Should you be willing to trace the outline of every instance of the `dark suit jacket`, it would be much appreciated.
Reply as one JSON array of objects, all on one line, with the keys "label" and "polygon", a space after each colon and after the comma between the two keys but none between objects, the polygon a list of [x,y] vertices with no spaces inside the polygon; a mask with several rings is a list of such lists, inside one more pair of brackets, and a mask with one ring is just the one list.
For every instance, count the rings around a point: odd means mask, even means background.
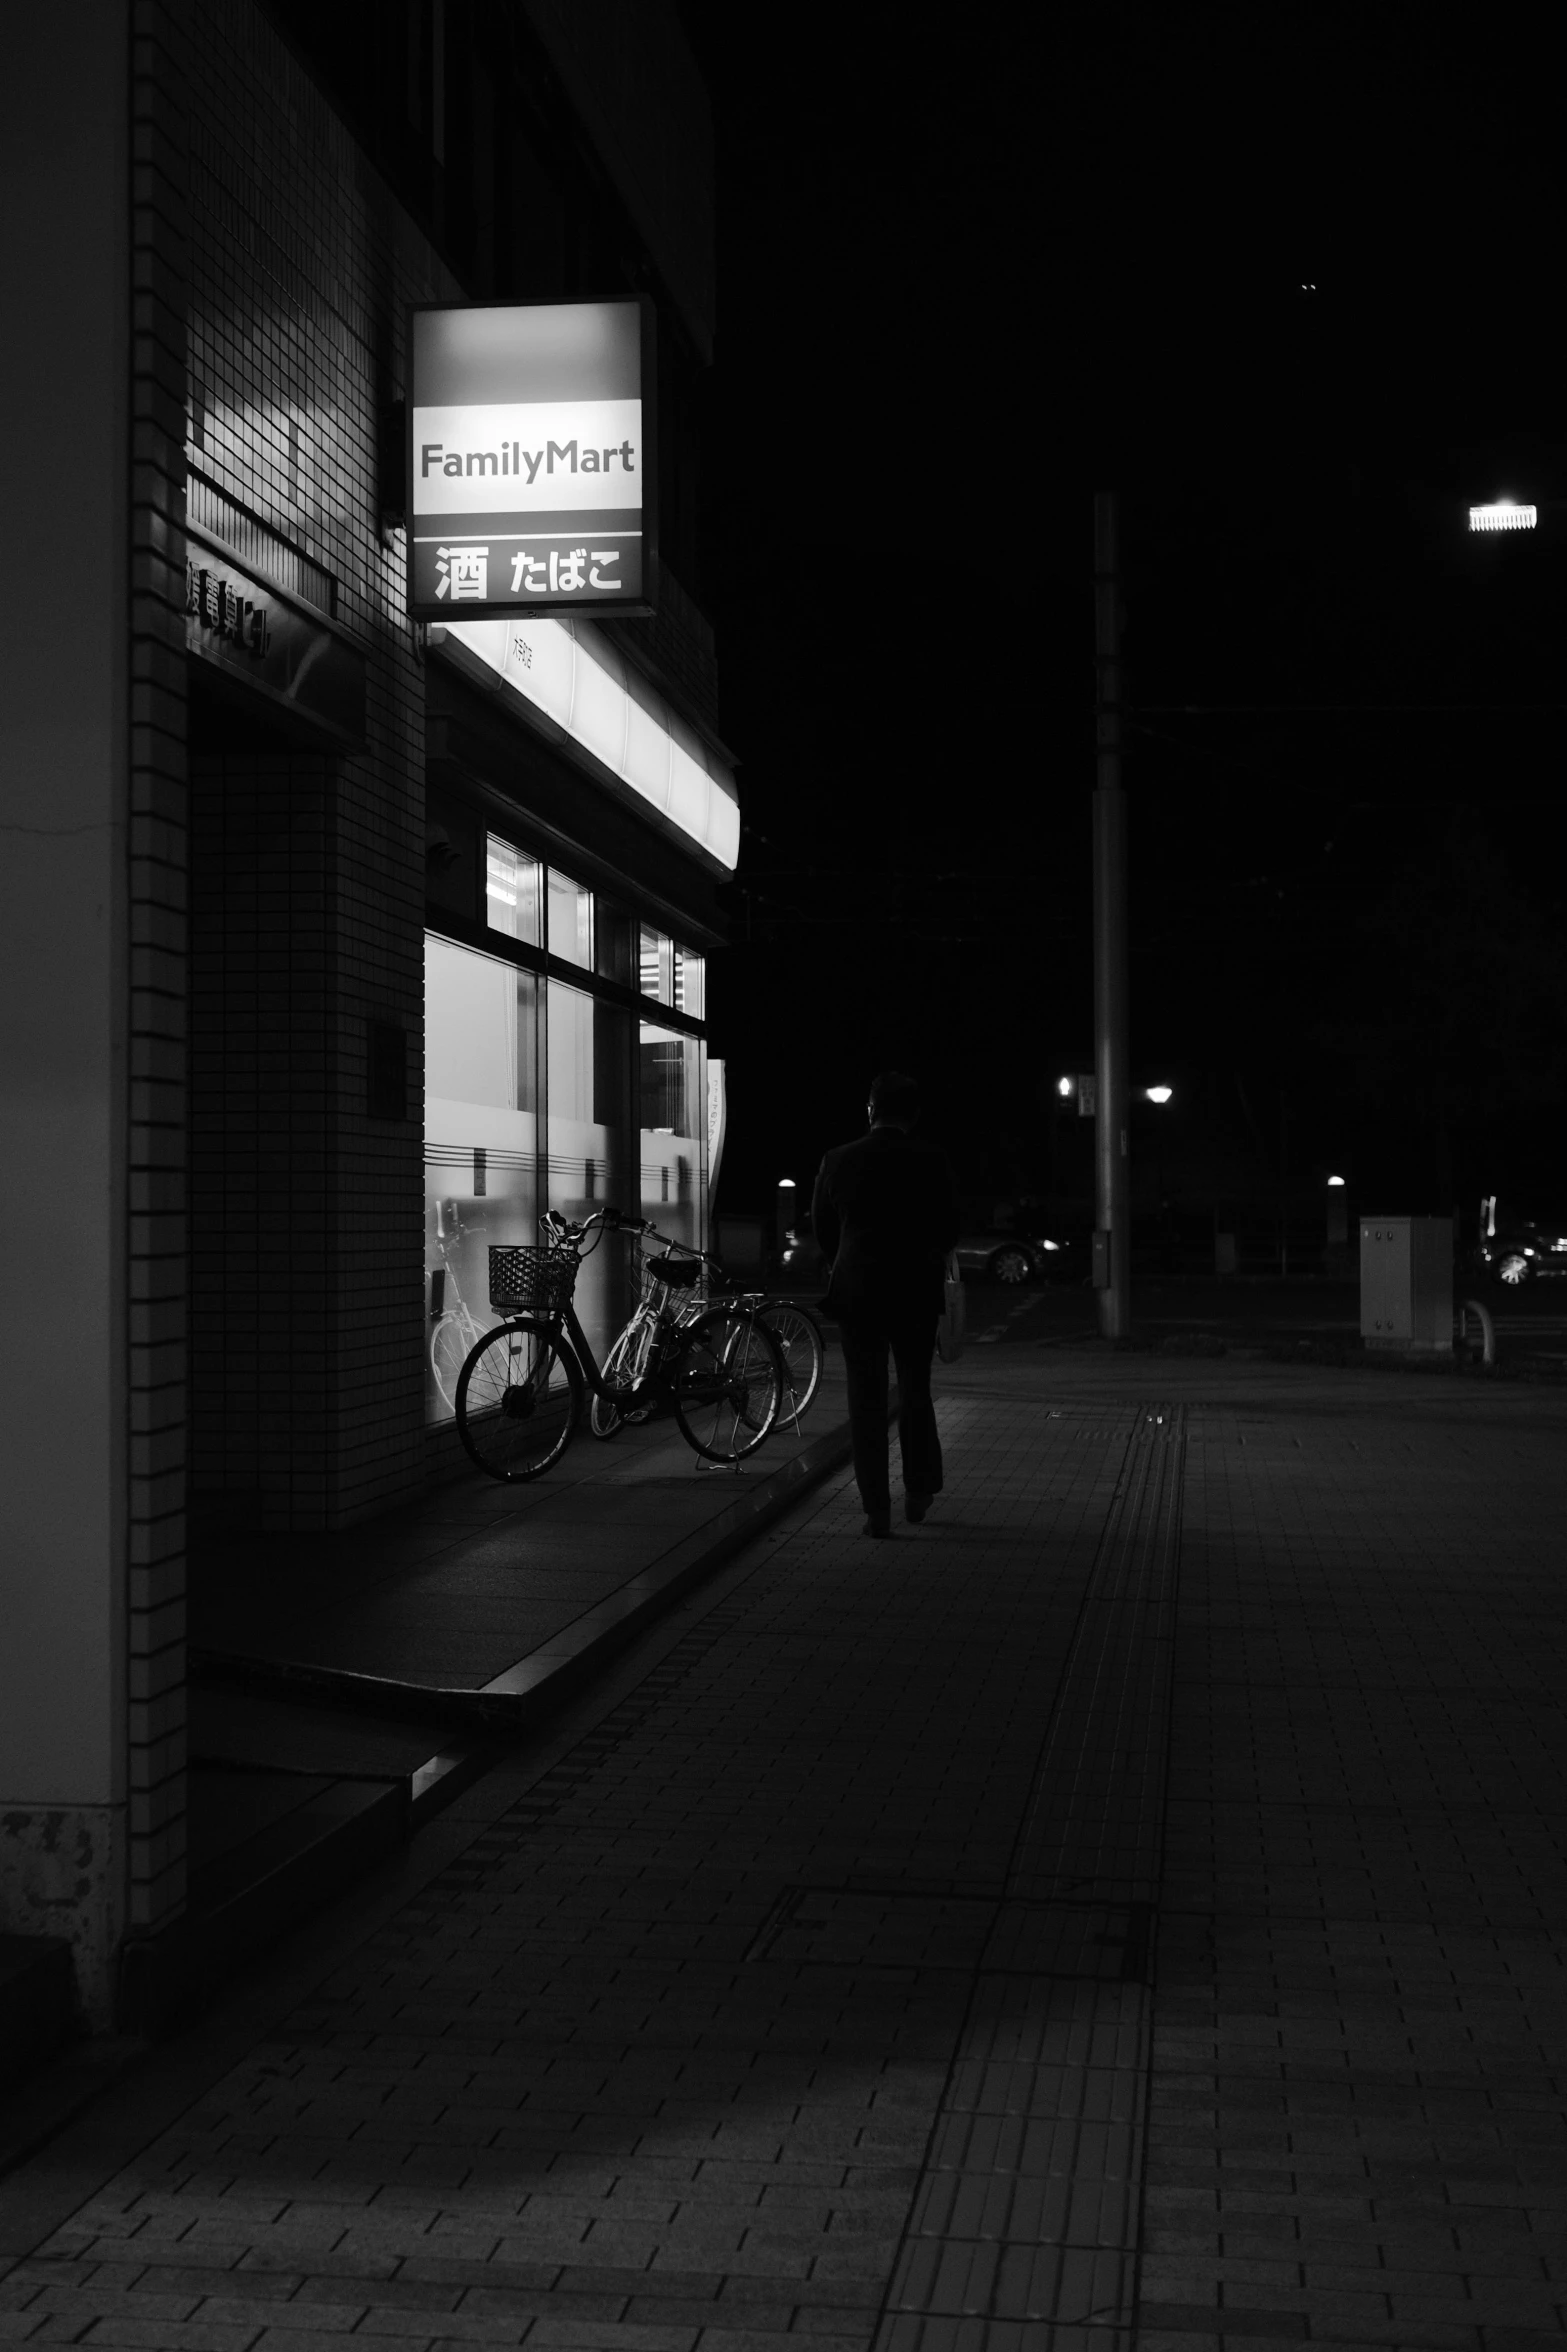
[{"label": "dark suit jacket", "polygon": [[824,1305],[831,1315],[892,1325],[942,1313],[944,1260],[959,1237],[959,1209],[954,1177],[941,1151],[885,1125],[827,1153],[816,1180],[812,1204],[813,1231],[832,1268]]}]

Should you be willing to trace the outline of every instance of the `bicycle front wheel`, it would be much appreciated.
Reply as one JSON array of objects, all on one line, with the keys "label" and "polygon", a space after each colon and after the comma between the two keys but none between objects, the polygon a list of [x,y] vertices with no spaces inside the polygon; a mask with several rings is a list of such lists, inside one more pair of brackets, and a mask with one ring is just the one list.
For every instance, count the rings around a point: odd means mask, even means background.
[{"label": "bicycle front wheel", "polygon": [[683,1436],[696,1452],[713,1461],[736,1462],[753,1452],[772,1431],[783,1405],[787,1376],[777,1341],[758,1317],[744,1310],[720,1308],[708,1311],[682,1332],[672,1378],[675,1415]]},{"label": "bicycle front wheel", "polygon": [[786,1384],[781,1416],[787,1422],[799,1420],[808,1411],[819,1389],[824,1365],[825,1345],[821,1328],[808,1310],[793,1302],[774,1299],[766,1301],[758,1311],[777,1342],[784,1361]]},{"label": "bicycle front wheel", "polygon": [[580,1411],[583,1380],[574,1356],[547,1324],[517,1319],[502,1324],[479,1342],[464,1364],[457,1387],[456,1416],[461,1441],[476,1466],[499,1481],[516,1482],[535,1479],[561,1458],[571,1440]]}]

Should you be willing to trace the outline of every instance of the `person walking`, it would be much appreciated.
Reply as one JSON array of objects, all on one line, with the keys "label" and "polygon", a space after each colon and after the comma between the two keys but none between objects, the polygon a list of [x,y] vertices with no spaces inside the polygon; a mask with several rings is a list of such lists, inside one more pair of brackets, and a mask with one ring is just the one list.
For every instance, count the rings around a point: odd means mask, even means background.
[{"label": "person walking", "polygon": [[816,1179],[812,1202],[812,1230],[832,1270],[822,1308],[838,1322],[845,1360],[854,1469],[866,1515],[864,1534],[883,1538],[891,1533],[888,1427],[888,1354],[892,1354],[899,1389],[898,1429],[907,1521],[920,1523],[944,1483],[930,1384],[937,1325],[943,1306],[945,1260],[958,1241],[960,1222],[955,1180],[942,1152],[910,1135],[920,1107],[916,1082],[898,1071],[876,1076],[868,1092],[869,1133],[826,1153]]}]

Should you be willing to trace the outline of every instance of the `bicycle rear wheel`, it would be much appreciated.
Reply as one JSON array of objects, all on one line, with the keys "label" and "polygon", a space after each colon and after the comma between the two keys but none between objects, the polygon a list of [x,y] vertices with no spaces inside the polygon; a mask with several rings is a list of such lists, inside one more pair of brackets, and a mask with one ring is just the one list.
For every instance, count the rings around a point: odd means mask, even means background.
[{"label": "bicycle rear wheel", "polygon": [[821,1329],[810,1312],[793,1301],[767,1300],[758,1311],[777,1342],[784,1361],[786,1383],[781,1417],[787,1422],[802,1418],[813,1402],[820,1385],[826,1349]]},{"label": "bicycle rear wheel", "polygon": [[[610,1389],[626,1390],[643,1376],[653,1338],[653,1326],[641,1313],[619,1333],[604,1363],[602,1377]],[[602,1440],[614,1436],[625,1421],[645,1419],[645,1411],[630,1412],[615,1398],[594,1393],[589,1408],[589,1427],[594,1437]]]},{"label": "bicycle rear wheel", "polygon": [[672,1375],[674,1412],[682,1433],[693,1449],[711,1461],[736,1462],[753,1452],[773,1430],[783,1404],[787,1375],[777,1341],[763,1323],[748,1310],[717,1307],[683,1329]]},{"label": "bicycle rear wheel", "polygon": [[575,1357],[547,1323],[512,1319],[485,1336],[467,1357],[457,1386],[456,1417],[462,1443],[476,1466],[499,1481],[516,1482],[536,1478],[558,1461],[568,1447],[581,1409],[582,1379]]}]

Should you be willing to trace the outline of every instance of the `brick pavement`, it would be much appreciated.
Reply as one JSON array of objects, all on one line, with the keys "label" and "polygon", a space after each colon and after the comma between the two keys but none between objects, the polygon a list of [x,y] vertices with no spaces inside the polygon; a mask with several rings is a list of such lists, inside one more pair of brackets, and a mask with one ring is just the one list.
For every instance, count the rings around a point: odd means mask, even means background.
[{"label": "brick pavement", "polygon": [[[994,1348],[944,1376],[951,1495],[926,1527],[871,1546],[843,1482],[801,1504],[600,1720],[471,1823],[472,1836],[178,2116],[0,2277],[0,2340],[303,2351],[345,2339],[737,2352],[797,2334],[825,2347],[1004,2352],[1132,2341],[1150,2352],[1278,2339],[1521,2352],[1561,2335],[1560,1971],[1562,1411],[1548,1396],[1282,1367],[1074,1361]],[[1171,1541],[1180,1424],[1188,1437],[1178,1603]]]},{"label": "brick pavement", "polygon": [[1522,2352],[1560,2342],[1567,2291],[1567,1950],[1567,1751],[1563,1715],[1567,1514],[1562,1404],[1442,1381],[1354,1379],[1349,1391],[1302,1382],[1194,1414],[1187,1483],[1159,1967],[1141,2314],[1146,2352],[1297,2338],[1453,2352]]}]

